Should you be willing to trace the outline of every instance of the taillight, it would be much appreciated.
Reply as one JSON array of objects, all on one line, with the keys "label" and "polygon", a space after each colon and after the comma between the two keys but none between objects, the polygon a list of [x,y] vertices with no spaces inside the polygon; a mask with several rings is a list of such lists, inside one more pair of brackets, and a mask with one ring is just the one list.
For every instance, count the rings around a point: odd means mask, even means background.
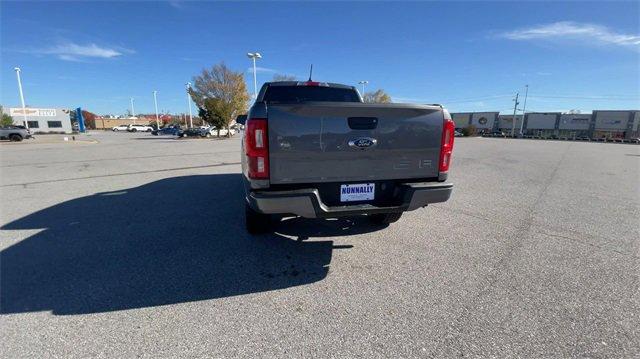
[{"label": "taillight", "polygon": [[443,126],[443,130],[442,135],[440,152],[439,169],[440,172],[447,172],[449,168],[451,161],[451,157],[453,149],[454,141],[454,137],[455,125],[453,121],[449,119],[445,119]]},{"label": "taillight", "polygon": [[269,158],[268,143],[267,120],[263,118],[251,118],[246,122],[245,139],[245,152],[247,156],[248,174],[249,178],[256,179],[269,179]]}]

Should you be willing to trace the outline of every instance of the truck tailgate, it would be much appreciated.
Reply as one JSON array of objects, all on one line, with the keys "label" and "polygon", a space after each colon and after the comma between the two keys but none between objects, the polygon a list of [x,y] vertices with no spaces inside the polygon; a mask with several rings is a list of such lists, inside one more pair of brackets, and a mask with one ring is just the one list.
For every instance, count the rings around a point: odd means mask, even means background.
[{"label": "truck tailgate", "polygon": [[443,123],[443,110],[438,106],[403,104],[379,104],[316,102],[300,104],[269,105],[267,110],[268,116],[270,179],[271,184],[334,182],[344,182],[398,179],[433,178],[438,176],[438,162]]}]

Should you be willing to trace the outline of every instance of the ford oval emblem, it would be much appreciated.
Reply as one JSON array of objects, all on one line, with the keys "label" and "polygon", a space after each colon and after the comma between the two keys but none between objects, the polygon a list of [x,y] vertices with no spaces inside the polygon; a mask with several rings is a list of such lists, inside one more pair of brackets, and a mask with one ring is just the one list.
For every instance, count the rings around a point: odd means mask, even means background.
[{"label": "ford oval emblem", "polygon": [[372,138],[364,137],[360,138],[359,138],[352,140],[349,141],[349,146],[355,148],[364,150],[365,149],[370,148],[376,145],[377,144],[377,140]]}]

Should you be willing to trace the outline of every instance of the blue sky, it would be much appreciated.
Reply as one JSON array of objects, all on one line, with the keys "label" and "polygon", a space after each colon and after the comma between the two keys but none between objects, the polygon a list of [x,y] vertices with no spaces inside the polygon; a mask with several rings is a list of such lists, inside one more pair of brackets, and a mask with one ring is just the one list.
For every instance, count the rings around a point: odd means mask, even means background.
[{"label": "blue sky", "polygon": [[184,84],[202,69],[222,61],[235,70],[245,71],[248,88],[252,91],[252,76],[247,51],[260,51],[264,57],[259,61],[258,82],[270,81],[274,73],[291,74],[303,79],[307,76],[309,64],[314,63],[314,80],[356,84],[360,80],[369,80],[368,90],[383,88],[398,102],[443,103],[452,111],[510,111],[515,91],[530,87],[527,110],[542,111],[640,108],[640,6],[638,2],[575,3],[545,2],[398,2],[308,3],[286,2],[253,3],[197,2],[4,2],[0,3],[1,67],[0,105],[15,106],[19,103],[14,67],[20,65],[27,105],[34,107],[82,107],[100,114],[123,114],[129,106],[129,97],[135,97],[136,113],[153,113],[152,91],[157,89],[160,110],[181,113],[187,109]]}]

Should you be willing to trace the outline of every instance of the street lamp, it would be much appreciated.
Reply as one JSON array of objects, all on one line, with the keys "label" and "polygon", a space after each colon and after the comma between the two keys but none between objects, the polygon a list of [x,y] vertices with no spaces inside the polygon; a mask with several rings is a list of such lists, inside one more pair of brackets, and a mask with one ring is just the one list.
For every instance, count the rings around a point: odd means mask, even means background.
[{"label": "street lamp", "polygon": [[154,90],[153,92],[155,109],[156,119],[156,130],[158,130],[160,129],[159,122],[158,108],[157,101],[157,91]]},{"label": "street lamp", "polygon": [[187,95],[187,99],[189,111],[190,126],[191,128],[193,127],[192,110],[190,93],[191,87],[191,82],[185,83]]},{"label": "street lamp", "polygon": [[21,81],[21,76],[20,78],[21,69],[18,67],[13,68],[16,72],[18,85],[22,108],[24,125],[27,130],[29,129],[28,123],[26,115],[26,109],[23,92]]},{"label": "street lamp", "polygon": [[369,83],[369,81],[364,80],[362,81],[357,82],[362,85],[362,96],[364,96],[365,90],[365,85]]},{"label": "street lamp", "polygon": [[134,106],[134,98],[132,97],[130,98],[131,110],[131,114],[133,121],[134,126],[136,123],[135,113]]},{"label": "street lamp", "polygon": [[258,59],[262,58],[261,54],[257,52],[253,53],[247,53],[247,56],[252,59],[253,63],[253,68],[254,88],[254,98],[257,98],[257,85],[256,66],[256,59]]}]

